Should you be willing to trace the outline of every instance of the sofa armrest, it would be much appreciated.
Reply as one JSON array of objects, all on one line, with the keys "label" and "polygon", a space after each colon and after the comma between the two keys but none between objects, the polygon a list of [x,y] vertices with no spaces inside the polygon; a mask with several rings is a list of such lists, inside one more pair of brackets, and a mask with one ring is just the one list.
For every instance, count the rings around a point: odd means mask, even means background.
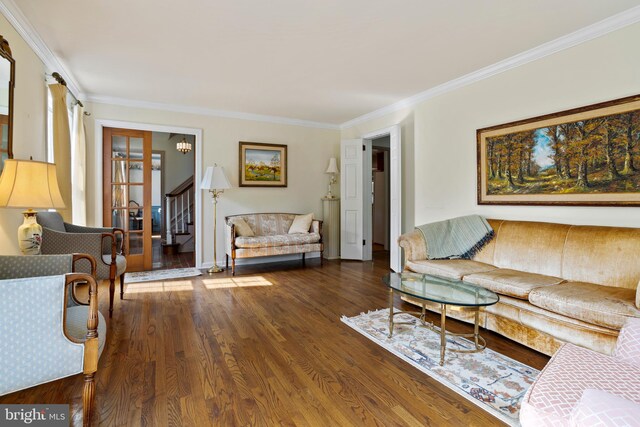
[{"label": "sofa armrest", "polygon": [[314,219],[311,224],[311,230],[309,230],[313,233],[317,233],[321,235],[322,233],[322,220],[318,220]]},{"label": "sofa armrest", "polygon": [[398,239],[398,244],[404,251],[404,259],[405,263],[409,260],[413,261],[418,260],[423,260],[427,258],[427,251],[425,242],[421,232],[417,230],[412,231],[401,235]]},{"label": "sofa armrest", "polygon": [[234,224],[228,221],[225,221],[224,231],[225,237],[225,251],[226,255],[232,255],[232,252],[235,245],[235,241],[236,233]]}]

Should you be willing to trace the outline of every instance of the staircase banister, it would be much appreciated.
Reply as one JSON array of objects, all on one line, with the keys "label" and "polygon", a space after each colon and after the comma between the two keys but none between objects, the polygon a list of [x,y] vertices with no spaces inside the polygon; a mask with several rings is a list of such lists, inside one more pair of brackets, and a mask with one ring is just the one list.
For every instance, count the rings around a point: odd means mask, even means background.
[{"label": "staircase banister", "polygon": [[170,192],[165,194],[166,197],[177,197],[191,189],[194,185],[193,176],[190,176],[189,178],[179,185],[173,190]]}]

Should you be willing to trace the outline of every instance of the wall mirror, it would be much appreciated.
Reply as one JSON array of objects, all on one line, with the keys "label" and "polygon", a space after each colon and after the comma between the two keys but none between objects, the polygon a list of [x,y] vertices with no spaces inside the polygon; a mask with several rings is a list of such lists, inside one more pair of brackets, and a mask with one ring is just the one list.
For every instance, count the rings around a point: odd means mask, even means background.
[{"label": "wall mirror", "polygon": [[13,120],[13,102],[15,78],[15,62],[12,56],[8,41],[4,37],[0,35],[0,139],[0,174],[3,168],[5,159],[13,158],[12,142],[13,130],[12,124]]}]

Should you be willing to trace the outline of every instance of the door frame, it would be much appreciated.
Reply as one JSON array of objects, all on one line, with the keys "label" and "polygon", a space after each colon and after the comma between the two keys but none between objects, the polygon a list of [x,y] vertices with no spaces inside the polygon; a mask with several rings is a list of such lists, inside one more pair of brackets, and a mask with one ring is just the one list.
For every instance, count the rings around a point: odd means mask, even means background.
[{"label": "door frame", "polygon": [[[362,135],[361,137],[365,146],[371,147],[371,140],[386,136],[390,136],[389,165],[389,173],[390,187],[389,196],[390,212],[389,219],[390,263],[391,269],[397,272],[402,271],[402,253],[398,245],[397,241],[402,231],[402,167],[401,144],[401,128],[399,123],[391,126],[373,131]],[[363,235],[365,240],[368,244],[364,246],[364,260],[372,259],[372,228],[371,209],[365,209],[363,215],[369,217],[363,221],[364,228]],[[371,152],[369,149],[369,171],[371,168]]]},{"label": "door frame", "polygon": [[[202,177],[202,129],[175,126],[102,119],[95,119],[94,139],[95,143],[95,156],[94,163],[96,180],[94,188],[95,194],[102,195],[103,187],[102,189],[103,163],[102,155],[103,149],[103,128],[118,128],[136,130],[141,130],[170,133],[190,134],[195,136],[194,200],[195,204],[194,211],[196,212],[195,231],[194,235],[195,243],[195,260],[196,268],[202,268],[202,241],[201,237],[203,208],[202,210],[202,195],[200,189],[200,184]],[[103,197],[95,197],[94,214],[94,224],[103,224]]]}]

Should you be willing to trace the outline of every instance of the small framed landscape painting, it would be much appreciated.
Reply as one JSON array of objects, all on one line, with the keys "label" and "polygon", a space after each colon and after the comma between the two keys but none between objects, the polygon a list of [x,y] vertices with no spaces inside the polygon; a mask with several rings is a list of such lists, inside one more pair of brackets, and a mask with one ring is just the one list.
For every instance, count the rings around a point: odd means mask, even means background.
[{"label": "small framed landscape painting", "polygon": [[524,120],[477,130],[478,190],[478,204],[488,204],[640,206],[640,95],[629,97]]},{"label": "small framed landscape painting", "polygon": [[269,144],[249,142],[239,142],[239,174],[241,187],[287,187],[287,146],[278,144]]}]

